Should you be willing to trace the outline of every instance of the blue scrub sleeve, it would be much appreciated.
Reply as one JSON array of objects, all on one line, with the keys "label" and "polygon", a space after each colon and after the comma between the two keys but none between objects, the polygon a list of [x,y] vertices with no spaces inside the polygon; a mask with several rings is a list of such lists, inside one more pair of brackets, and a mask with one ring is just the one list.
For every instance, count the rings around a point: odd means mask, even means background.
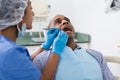
[{"label": "blue scrub sleeve", "polygon": [[24,47],[17,47],[8,51],[9,53],[9,55],[7,55],[5,60],[4,67],[4,74],[2,75],[5,75],[6,80],[40,80],[40,77],[41,73],[37,68],[32,62],[28,52]]},{"label": "blue scrub sleeve", "polygon": [[0,70],[0,80],[5,80],[5,78],[3,74],[3,72],[4,71]]}]

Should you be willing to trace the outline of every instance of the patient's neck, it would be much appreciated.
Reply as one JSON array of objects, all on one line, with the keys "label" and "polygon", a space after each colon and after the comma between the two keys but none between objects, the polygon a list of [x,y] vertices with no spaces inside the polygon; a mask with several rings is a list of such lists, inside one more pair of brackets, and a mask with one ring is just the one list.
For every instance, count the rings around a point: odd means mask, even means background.
[{"label": "patient's neck", "polygon": [[75,41],[71,41],[73,42],[69,42],[68,41],[67,46],[71,47],[72,50],[75,51],[73,50],[77,47]]}]

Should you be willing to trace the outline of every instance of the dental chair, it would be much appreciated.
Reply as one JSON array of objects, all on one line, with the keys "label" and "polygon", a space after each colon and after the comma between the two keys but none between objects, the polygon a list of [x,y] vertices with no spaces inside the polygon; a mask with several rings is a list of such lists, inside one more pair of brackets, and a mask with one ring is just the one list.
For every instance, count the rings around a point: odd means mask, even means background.
[{"label": "dental chair", "polygon": [[[120,57],[110,56],[104,56],[104,57],[108,63],[109,62],[120,64]],[[115,76],[114,74],[115,80],[120,80],[120,76]]]}]

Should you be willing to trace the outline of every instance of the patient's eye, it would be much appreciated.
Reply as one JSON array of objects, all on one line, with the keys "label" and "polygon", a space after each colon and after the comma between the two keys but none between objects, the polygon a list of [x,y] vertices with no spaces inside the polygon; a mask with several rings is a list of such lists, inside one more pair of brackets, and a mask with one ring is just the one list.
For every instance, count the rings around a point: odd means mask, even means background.
[{"label": "patient's eye", "polygon": [[63,21],[59,18],[57,18],[54,22],[54,24],[59,24]]},{"label": "patient's eye", "polygon": [[66,17],[63,18],[65,19],[58,18],[54,21],[54,25],[59,24],[63,23],[62,22],[62,20],[66,20],[66,21],[70,22],[70,19]]}]

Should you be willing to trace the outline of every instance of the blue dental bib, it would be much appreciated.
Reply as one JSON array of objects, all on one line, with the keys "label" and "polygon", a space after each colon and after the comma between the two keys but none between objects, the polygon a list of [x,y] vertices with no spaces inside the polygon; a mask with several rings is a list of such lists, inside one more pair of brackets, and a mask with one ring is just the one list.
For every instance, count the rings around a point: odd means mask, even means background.
[{"label": "blue dental bib", "polygon": [[70,47],[66,46],[63,52],[60,57],[60,61],[58,66],[55,78],[55,80],[103,80],[101,69],[99,64],[92,56],[87,53],[85,49],[76,49],[73,51]]}]

